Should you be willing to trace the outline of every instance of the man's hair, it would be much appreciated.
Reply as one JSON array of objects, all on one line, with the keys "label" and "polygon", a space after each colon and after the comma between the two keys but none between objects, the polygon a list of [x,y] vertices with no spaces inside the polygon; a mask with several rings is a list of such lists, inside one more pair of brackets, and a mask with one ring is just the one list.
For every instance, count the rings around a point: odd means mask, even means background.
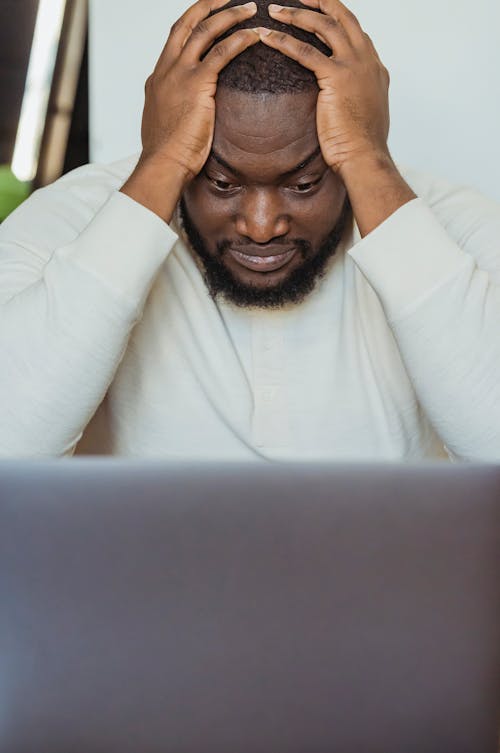
[{"label": "man's hair", "polygon": [[[219,76],[219,86],[248,93],[265,93],[280,94],[301,92],[318,88],[315,74],[287,56],[261,43],[257,43],[243,52],[226,66]],[[285,32],[294,37],[315,47],[330,57],[332,51],[312,33],[277,21],[270,16],[267,9],[272,0],[255,0],[257,7],[257,14],[233,27],[215,41],[221,41],[239,29],[254,28],[259,26]],[[306,8],[299,0],[286,0],[289,7]],[[224,9],[242,4],[240,0],[230,0]]]}]

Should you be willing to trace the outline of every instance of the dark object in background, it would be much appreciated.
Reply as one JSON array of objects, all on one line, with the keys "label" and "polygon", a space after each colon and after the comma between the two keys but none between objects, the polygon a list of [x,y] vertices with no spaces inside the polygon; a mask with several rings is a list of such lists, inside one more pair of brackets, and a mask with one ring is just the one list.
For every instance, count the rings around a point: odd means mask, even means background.
[{"label": "dark object in background", "polygon": [[76,168],[89,162],[89,100],[88,77],[88,30],[86,33],[85,44],[79,78],[69,136],[62,175]]},{"label": "dark object in background", "polygon": [[88,115],[88,0],[66,0],[66,7],[54,72],[52,87],[48,105],[46,122],[42,140],[38,169],[34,182],[34,189],[50,184],[66,172],[89,162]]},{"label": "dark object in background", "polygon": [[16,139],[18,124],[24,92],[29,61],[38,7],[38,0],[0,0],[0,160],[0,164],[7,165],[11,163]]},{"label": "dark object in background", "polygon": [[10,167],[14,152],[38,10],[38,0],[0,0],[0,130],[0,222],[24,200],[32,190],[51,183],[65,173],[89,162],[88,28],[88,0],[66,0],[65,12],[58,49],[40,152],[37,172],[33,182],[22,183],[12,174]]}]

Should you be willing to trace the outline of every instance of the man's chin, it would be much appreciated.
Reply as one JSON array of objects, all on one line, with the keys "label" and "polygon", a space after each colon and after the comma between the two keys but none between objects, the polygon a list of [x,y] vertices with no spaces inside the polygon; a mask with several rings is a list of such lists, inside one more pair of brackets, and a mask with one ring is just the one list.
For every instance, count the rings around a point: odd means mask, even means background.
[{"label": "man's chin", "polygon": [[236,272],[220,260],[209,257],[200,256],[204,272],[204,279],[212,298],[216,301],[221,299],[238,307],[247,308],[276,309],[291,305],[299,305],[313,291],[319,281],[325,274],[330,260],[334,255],[336,249],[329,247],[321,258],[317,255],[312,259],[294,266],[292,270],[282,269],[267,273],[253,272],[246,270]]},{"label": "man's chin", "polygon": [[205,272],[204,278],[210,293],[214,300],[222,299],[239,307],[252,307],[272,309],[280,308],[286,305],[301,303],[312,290],[319,276],[306,287],[302,280],[299,286],[290,272],[279,270],[273,273],[235,274],[223,264],[226,275],[218,274],[214,276],[213,271],[210,271],[202,260]]}]

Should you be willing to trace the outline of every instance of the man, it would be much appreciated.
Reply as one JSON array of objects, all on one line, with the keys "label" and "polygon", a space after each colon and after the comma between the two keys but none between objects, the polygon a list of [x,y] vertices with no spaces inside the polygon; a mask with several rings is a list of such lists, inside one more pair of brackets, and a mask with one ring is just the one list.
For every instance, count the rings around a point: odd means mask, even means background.
[{"label": "man", "polygon": [[0,237],[0,325],[2,414],[0,448],[3,455],[56,456],[86,452],[199,460],[414,460],[434,458],[497,460],[500,456],[500,207],[479,195],[397,167],[389,155],[389,76],[358,20],[339,0],[305,0],[292,6],[200,0],[175,24],[146,88],[141,156],[109,166],[85,166],[35,194],[2,227]]}]

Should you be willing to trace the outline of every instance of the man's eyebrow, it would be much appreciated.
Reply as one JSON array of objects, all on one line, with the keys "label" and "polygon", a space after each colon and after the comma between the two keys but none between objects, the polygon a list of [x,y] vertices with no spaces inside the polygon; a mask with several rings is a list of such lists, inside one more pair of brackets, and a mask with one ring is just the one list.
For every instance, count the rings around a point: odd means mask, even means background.
[{"label": "man's eyebrow", "polygon": [[239,171],[233,167],[227,162],[213,149],[212,149],[209,155],[209,159],[212,159],[218,163],[227,170],[236,176],[240,176]]},{"label": "man's eyebrow", "polygon": [[[308,166],[321,152],[321,148],[319,145],[311,154],[297,165],[291,169],[282,174],[280,177],[286,177],[292,175]],[[232,166],[213,149],[212,149],[208,158],[214,160],[231,173],[236,176],[241,177],[241,173],[236,168]]]},{"label": "man's eyebrow", "polygon": [[321,148],[319,145],[308,157],[296,166],[290,170],[285,173],[283,177],[286,176],[291,175],[303,169],[316,159],[321,153]]}]

